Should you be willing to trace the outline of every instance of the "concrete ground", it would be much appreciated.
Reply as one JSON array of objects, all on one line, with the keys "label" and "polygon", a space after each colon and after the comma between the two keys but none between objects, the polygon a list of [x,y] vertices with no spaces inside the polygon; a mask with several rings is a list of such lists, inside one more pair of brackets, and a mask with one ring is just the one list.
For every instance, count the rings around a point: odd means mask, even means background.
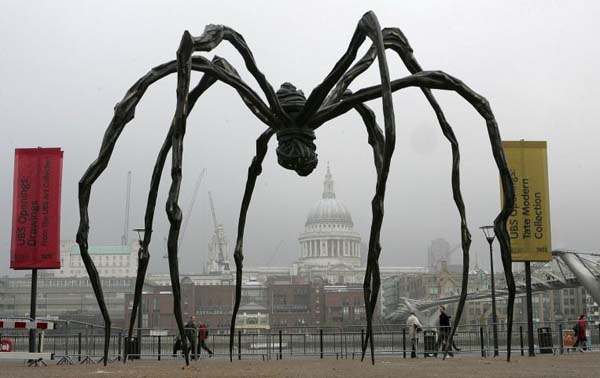
[{"label": "concrete ground", "polygon": [[573,353],[561,356],[539,355],[533,358],[517,356],[509,363],[502,359],[482,358],[471,355],[461,355],[443,361],[439,359],[408,359],[384,357],[378,359],[375,365],[357,360],[313,359],[296,358],[277,361],[246,360],[230,362],[223,358],[204,359],[192,362],[189,368],[183,368],[182,360],[153,361],[149,360],[133,361],[126,364],[112,363],[105,367],[99,364],[84,365],[58,366],[52,360],[48,367],[26,367],[23,363],[11,362],[0,362],[0,377],[15,378],[41,378],[45,377],[68,378],[93,377],[122,378],[231,377],[269,378],[274,377],[315,378],[365,378],[406,377],[413,378],[430,377],[493,378],[497,377],[526,378],[542,377],[547,378],[567,378],[600,377],[600,353]]}]

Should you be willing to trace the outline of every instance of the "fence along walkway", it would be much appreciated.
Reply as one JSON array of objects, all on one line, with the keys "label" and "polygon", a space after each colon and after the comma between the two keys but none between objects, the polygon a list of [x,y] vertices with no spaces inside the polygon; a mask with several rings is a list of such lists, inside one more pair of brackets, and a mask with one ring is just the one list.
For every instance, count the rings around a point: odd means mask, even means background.
[{"label": "fence along walkway", "polygon": [[[234,346],[234,354],[238,359],[247,358],[278,359],[294,357],[332,358],[356,358],[360,356],[364,330],[360,327],[343,327],[303,328],[293,327],[267,330],[261,329],[251,329],[237,330]],[[104,332],[103,327],[74,321],[54,321],[56,329],[48,329],[45,333],[45,350],[61,363],[96,363],[102,356],[102,351]],[[375,326],[374,337],[377,355],[392,355],[406,358],[410,357],[411,343],[406,327],[401,324],[383,324]],[[177,330],[168,330],[161,332],[142,328],[141,351],[134,350],[128,357],[152,358],[156,359],[173,358],[173,348]],[[481,327],[477,326],[460,326],[454,340],[461,349],[461,353],[476,353],[486,357],[492,349],[491,325]],[[575,320],[556,324],[540,323],[535,324],[535,328],[544,330],[543,335],[535,335],[534,343],[539,344],[539,338],[543,337],[545,343],[551,342],[551,346],[541,345],[543,350],[555,353],[566,353],[570,351],[563,343],[564,335],[572,330]],[[229,335],[227,329],[209,329],[209,335],[206,341],[207,346],[218,356],[229,356]],[[0,338],[12,340],[13,351],[24,352],[28,351],[28,334],[26,329],[3,329]],[[437,329],[425,327],[417,342],[417,353],[426,356],[434,355]],[[125,350],[125,339],[126,331],[115,327],[111,333],[111,345],[110,356],[111,360],[122,360]],[[514,324],[512,352],[523,354],[523,348],[528,342],[525,324]],[[594,327],[591,323],[588,327],[588,348],[600,351],[600,325]],[[499,324],[499,339],[500,353],[505,352],[506,335],[505,324]],[[180,350],[175,356],[181,357]]]}]

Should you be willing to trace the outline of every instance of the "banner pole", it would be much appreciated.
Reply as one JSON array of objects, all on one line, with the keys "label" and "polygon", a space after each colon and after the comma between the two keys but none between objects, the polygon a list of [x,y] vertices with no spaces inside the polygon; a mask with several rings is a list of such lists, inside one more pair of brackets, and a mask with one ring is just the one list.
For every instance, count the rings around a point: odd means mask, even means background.
[{"label": "banner pole", "polygon": [[527,315],[527,328],[528,350],[528,355],[531,357],[535,356],[534,341],[533,318],[532,290],[531,277],[531,269],[529,261],[525,261],[526,288]]},{"label": "banner pole", "polygon": [[[36,319],[36,311],[37,289],[37,269],[33,268],[32,271],[31,288],[30,311],[30,317],[31,321]],[[29,352],[36,353],[36,329],[29,329]]]}]

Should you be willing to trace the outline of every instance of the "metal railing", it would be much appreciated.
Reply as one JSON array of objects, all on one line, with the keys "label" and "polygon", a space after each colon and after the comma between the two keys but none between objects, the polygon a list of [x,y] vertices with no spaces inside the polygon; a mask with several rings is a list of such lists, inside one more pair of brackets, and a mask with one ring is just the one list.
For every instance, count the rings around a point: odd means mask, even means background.
[{"label": "metal railing", "polygon": [[[303,357],[322,358],[331,357],[347,359],[360,358],[365,329],[361,326],[340,327],[286,327],[267,329],[238,329],[234,339],[234,359],[250,358],[277,359]],[[56,324],[56,328],[44,332],[43,350],[54,354],[54,358],[65,363],[95,363],[103,356],[104,327],[76,321],[51,320]],[[181,351],[173,351],[177,334],[176,330],[157,330],[141,329],[140,349],[135,348],[128,353],[129,358],[159,359],[182,358]],[[412,344],[408,330],[404,324],[379,324],[374,327],[374,342],[376,356],[389,356],[410,357]],[[571,333],[576,320],[557,323],[534,323],[536,352],[566,353],[572,350],[565,345],[565,335]],[[455,353],[469,353],[484,356],[493,356],[492,325],[458,327],[454,340],[460,351]],[[417,336],[416,355],[430,357],[437,355],[438,328],[426,327]],[[225,328],[210,328],[206,343],[216,356],[229,356],[229,330]],[[112,328],[109,360],[123,360],[126,348],[126,329]],[[511,348],[513,355],[527,355],[527,324],[515,323],[513,327]],[[2,339],[11,339],[14,351],[28,351],[28,332],[24,330],[4,330],[0,334]],[[600,350],[600,325],[588,324],[587,349]],[[501,354],[506,353],[506,324],[498,324],[498,343]],[[136,343],[138,332],[137,328],[133,334]]]}]

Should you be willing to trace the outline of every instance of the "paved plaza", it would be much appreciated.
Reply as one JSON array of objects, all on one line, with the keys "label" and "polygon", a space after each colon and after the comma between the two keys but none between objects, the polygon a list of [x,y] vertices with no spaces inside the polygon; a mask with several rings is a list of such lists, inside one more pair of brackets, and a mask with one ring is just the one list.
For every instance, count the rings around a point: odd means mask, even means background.
[{"label": "paved plaza", "polygon": [[354,378],[362,378],[405,377],[410,378],[433,377],[463,377],[492,378],[496,377],[527,378],[543,377],[548,378],[569,378],[598,377],[600,373],[600,353],[573,354],[559,356],[543,355],[532,358],[517,356],[509,363],[501,359],[485,359],[473,356],[459,356],[443,361],[439,359],[425,359],[379,358],[375,366],[357,360],[309,359],[296,358],[278,361],[244,360],[231,363],[225,358],[205,359],[192,363],[190,367],[184,370],[182,360],[152,361],[148,360],[129,362],[125,365],[121,363],[113,363],[106,367],[97,364],[91,365],[57,366],[52,363],[49,367],[29,368],[17,363],[0,363],[0,377],[20,378],[43,377],[61,378],[80,377],[168,378],[209,377],[240,377],[263,378],[277,377],[312,378]]}]

